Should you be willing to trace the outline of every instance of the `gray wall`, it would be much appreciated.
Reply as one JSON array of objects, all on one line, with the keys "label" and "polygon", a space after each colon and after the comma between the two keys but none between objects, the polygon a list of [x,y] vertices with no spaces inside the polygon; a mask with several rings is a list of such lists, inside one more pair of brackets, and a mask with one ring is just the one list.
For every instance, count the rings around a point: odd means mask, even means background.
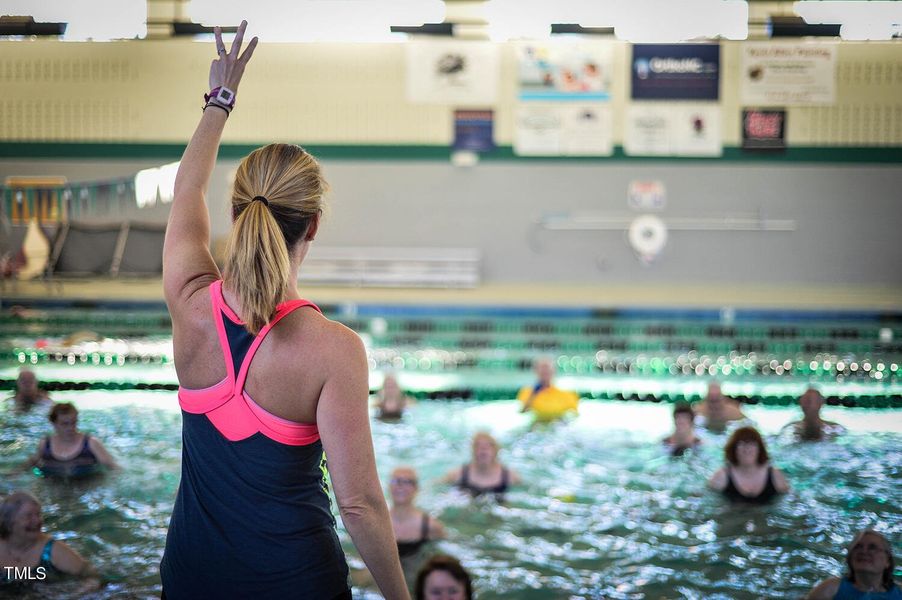
[{"label": "gray wall", "polygon": [[[317,244],[332,246],[393,246],[476,247],[484,254],[484,281],[602,284],[670,283],[795,285],[816,284],[902,285],[902,246],[899,229],[902,219],[902,166],[867,166],[822,164],[792,165],[697,162],[670,163],[626,161],[599,164],[551,162],[489,162],[467,169],[440,162],[324,161],[324,168],[333,190]],[[669,202],[660,217],[723,217],[759,214],[768,219],[794,219],[798,228],[792,232],[671,231],[667,247],[655,265],[642,266],[627,245],[625,231],[537,231],[533,224],[541,215],[577,211],[602,211],[613,216],[636,216],[627,207],[627,188],[630,180],[654,180],[665,183]],[[71,181],[87,181],[126,175],[160,163],[151,161],[0,161],[0,176],[42,174],[66,175]],[[214,237],[223,236],[229,225],[225,202],[229,174],[237,163],[228,161],[217,168],[209,191]],[[126,210],[112,218],[164,221],[168,207]]]}]

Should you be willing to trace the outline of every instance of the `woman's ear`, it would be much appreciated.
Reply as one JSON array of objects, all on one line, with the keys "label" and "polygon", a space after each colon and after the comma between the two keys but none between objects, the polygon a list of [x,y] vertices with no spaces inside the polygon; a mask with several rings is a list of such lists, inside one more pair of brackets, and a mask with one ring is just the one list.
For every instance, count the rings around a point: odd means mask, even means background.
[{"label": "woman's ear", "polygon": [[307,231],[304,241],[313,242],[317,233],[321,214],[318,214],[312,217]]}]

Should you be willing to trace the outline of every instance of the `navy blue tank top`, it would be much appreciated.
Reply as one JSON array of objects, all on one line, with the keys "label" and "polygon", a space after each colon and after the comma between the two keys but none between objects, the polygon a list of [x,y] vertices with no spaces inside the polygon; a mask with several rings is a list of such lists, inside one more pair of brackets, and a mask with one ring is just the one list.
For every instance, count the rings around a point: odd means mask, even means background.
[{"label": "navy blue tank top", "polygon": [[[350,597],[347,564],[337,536],[328,489],[325,457],[320,440],[306,445],[282,444],[259,432],[237,441],[229,441],[204,414],[192,414],[183,409],[182,472],[160,569],[166,600],[218,598],[288,599]],[[240,365],[255,338],[223,312],[230,356]]]}]

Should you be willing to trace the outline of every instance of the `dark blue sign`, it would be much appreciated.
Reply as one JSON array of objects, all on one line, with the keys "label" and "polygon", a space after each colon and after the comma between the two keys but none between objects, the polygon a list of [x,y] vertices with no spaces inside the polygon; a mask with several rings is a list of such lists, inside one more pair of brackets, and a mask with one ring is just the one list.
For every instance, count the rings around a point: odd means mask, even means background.
[{"label": "dark blue sign", "polygon": [[633,46],[633,55],[631,67],[632,90],[631,99],[676,100],[719,100],[719,76],[720,48],[718,44],[698,44],[648,45],[638,44]]},{"label": "dark blue sign", "polygon": [[487,152],[494,149],[493,134],[493,110],[456,110],[454,115],[455,121],[455,135],[453,149],[475,152]]}]

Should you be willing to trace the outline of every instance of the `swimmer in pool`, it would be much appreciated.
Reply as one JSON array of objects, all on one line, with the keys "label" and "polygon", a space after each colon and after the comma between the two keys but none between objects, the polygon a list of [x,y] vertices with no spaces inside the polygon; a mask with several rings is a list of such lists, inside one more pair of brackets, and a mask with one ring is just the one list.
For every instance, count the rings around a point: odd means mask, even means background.
[{"label": "swimmer in pool", "polygon": [[377,398],[378,418],[385,420],[398,420],[403,417],[404,411],[409,404],[413,403],[413,399],[406,395],[400,387],[396,377],[392,374],[386,374],[383,382],[383,386],[379,393]]},{"label": "swimmer in pool", "polygon": [[702,417],[706,428],[713,432],[724,432],[729,422],[743,420],[747,418],[741,410],[739,402],[727,397],[722,394],[721,387],[717,381],[709,383],[705,400],[695,408],[696,414]]},{"label": "swimmer in pool", "polygon": [[766,503],[779,494],[786,493],[789,489],[789,485],[783,473],[777,468],[770,465],[768,453],[763,439],[758,431],[752,427],[742,427],[735,430],[725,446],[726,465],[715,473],[709,480],[709,486],[718,491],[732,501],[760,504]]},{"label": "swimmer in pool", "polygon": [[839,424],[821,419],[820,412],[824,404],[824,399],[820,391],[813,387],[809,387],[799,398],[799,405],[803,412],[803,419],[788,424],[784,429],[789,429],[801,441],[817,441],[844,433],[845,429]]},{"label": "swimmer in pool", "polygon": [[26,461],[24,468],[38,467],[45,476],[68,477],[82,477],[96,473],[100,466],[118,470],[119,466],[100,441],[96,438],[78,430],[78,411],[72,403],[63,402],[54,404],[47,416],[54,429],[54,433],[40,441],[35,454]]},{"label": "swimmer in pool", "polygon": [[445,530],[443,524],[415,506],[415,501],[418,490],[418,479],[416,471],[410,467],[403,466],[397,468],[392,471],[389,487],[391,502],[390,512],[399,554],[402,560],[415,556],[428,541],[445,538]]},{"label": "swimmer in pool", "polygon": [[40,388],[38,379],[35,373],[29,369],[23,369],[19,372],[16,382],[16,394],[10,398],[14,403],[15,410],[22,412],[26,412],[36,406],[45,406],[50,404],[50,400],[46,392]]},{"label": "swimmer in pool", "polygon": [[84,582],[76,593],[79,597],[83,594],[100,589],[100,581],[97,573],[90,563],[64,542],[44,532],[41,505],[35,497],[25,491],[10,493],[0,504],[0,592],[8,585],[27,583],[29,574],[39,581],[48,581],[55,576],[68,575],[84,578]]},{"label": "swimmer in pool", "polygon": [[578,396],[574,393],[562,390],[554,386],[555,367],[553,361],[548,358],[542,358],[535,361],[533,367],[537,380],[536,384],[522,388],[519,392],[517,397],[521,404],[520,412],[530,412],[534,414],[537,421],[553,421],[571,413],[576,413],[578,406]]},{"label": "swimmer in pool", "polygon": [[472,458],[470,462],[449,472],[444,478],[444,482],[452,484],[474,497],[493,495],[500,501],[510,486],[522,484],[522,480],[518,474],[501,463],[498,459],[499,446],[495,438],[485,432],[479,432],[474,435],[472,443]]},{"label": "swimmer in pool", "polygon": [[446,555],[435,555],[419,571],[415,586],[415,600],[472,600],[474,596],[470,576],[457,559]]},{"label": "swimmer in pool", "polygon": [[885,536],[871,529],[867,529],[858,533],[849,545],[846,557],[848,573],[841,577],[831,577],[821,582],[806,596],[806,600],[902,600],[902,588],[893,578],[895,564],[891,545]]},{"label": "swimmer in pool", "polygon": [[694,423],[694,412],[690,404],[686,402],[679,402],[675,404],[673,412],[674,432],[669,436],[661,441],[668,447],[673,456],[680,456],[690,449],[697,447],[703,441],[695,434]]}]

